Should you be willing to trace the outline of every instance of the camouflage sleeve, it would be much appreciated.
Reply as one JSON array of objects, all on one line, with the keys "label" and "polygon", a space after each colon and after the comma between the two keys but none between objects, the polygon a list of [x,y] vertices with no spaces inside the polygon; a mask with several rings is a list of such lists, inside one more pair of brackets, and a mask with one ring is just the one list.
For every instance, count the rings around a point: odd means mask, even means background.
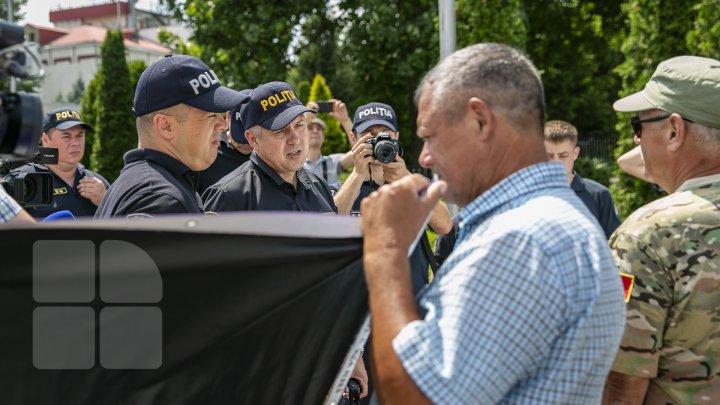
[{"label": "camouflage sleeve", "polygon": [[646,232],[637,235],[626,233],[620,228],[610,240],[611,249],[626,287],[627,310],[625,331],[612,369],[617,372],[638,377],[653,378],[657,376],[658,366],[668,312],[672,302],[674,281],[668,276],[667,267],[661,252],[667,252],[654,238],[652,228],[648,227]]}]

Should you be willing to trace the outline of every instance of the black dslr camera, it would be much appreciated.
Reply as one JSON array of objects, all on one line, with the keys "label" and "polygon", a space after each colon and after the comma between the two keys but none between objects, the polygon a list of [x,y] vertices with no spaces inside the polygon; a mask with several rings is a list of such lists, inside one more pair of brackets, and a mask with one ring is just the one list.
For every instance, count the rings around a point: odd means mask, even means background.
[{"label": "black dslr camera", "polygon": [[373,146],[373,157],[383,163],[388,163],[393,162],[398,155],[402,157],[403,153],[403,150],[398,140],[392,138],[388,132],[380,132],[377,136],[365,141]]},{"label": "black dslr camera", "polygon": [[[42,104],[38,95],[21,92],[0,94],[0,183],[12,197],[22,205],[28,206],[49,204],[52,200],[52,176],[46,173],[10,173],[11,170],[22,165],[26,162],[33,162],[49,164],[57,163],[57,149],[51,148],[38,152],[38,142],[42,132]],[[23,27],[0,20],[0,77],[12,76],[25,79],[42,75],[42,69],[37,50],[37,44],[24,43],[24,31]]]}]

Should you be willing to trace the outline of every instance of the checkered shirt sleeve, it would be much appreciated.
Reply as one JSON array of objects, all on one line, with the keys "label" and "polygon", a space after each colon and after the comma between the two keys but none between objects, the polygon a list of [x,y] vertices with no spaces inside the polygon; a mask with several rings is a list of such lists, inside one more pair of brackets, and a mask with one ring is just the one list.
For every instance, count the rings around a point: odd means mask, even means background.
[{"label": "checkered shirt sleeve", "polygon": [[0,187],[0,223],[4,223],[7,222],[13,218],[18,215],[22,208],[15,200],[10,197],[2,187]]}]

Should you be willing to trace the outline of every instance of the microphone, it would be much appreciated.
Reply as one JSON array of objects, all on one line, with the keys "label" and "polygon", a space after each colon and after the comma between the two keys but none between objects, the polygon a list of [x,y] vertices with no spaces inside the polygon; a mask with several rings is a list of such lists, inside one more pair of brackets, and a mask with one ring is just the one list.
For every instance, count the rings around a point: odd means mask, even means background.
[{"label": "microphone", "polygon": [[75,220],[74,216],[70,211],[66,210],[63,210],[56,212],[44,218],[41,222],[46,222],[58,220]]}]

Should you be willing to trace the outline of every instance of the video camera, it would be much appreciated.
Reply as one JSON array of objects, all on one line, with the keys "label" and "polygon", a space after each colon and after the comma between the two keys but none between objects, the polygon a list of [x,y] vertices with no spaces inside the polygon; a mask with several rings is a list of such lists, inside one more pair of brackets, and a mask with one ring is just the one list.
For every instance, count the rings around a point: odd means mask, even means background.
[{"label": "video camera", "polygon": [[[22,205],[27,206],[49,204],[52,200],[52,176],[46,173],[24,173],[10,174],[9,171],[28,162],[33,162],[49,164],[57,163],[57,149],[51,148],[38,152],[38,142],[42,132],[43,113],[41,100],[38,95],[21,92],[0,94],[0,182],[10,195]],[[37,50],[37,44],[24,42],[24,30],[22,26],[0,20],[0,77],[15,77],[23,79],[40,76],[43,72]]]}]

